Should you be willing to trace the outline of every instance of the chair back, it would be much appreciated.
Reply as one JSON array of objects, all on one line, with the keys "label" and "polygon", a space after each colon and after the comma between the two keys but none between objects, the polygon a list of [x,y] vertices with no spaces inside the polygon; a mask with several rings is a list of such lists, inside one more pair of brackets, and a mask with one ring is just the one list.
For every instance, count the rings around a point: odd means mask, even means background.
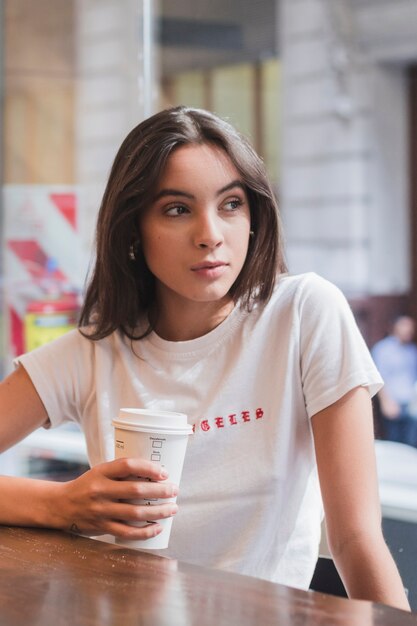
[{"label": "chair back", "polygon": [[348,597],[345,588],[334,563],[330,557],[319,556],[312,579],[309,587],[311,590],[341,597]]}]

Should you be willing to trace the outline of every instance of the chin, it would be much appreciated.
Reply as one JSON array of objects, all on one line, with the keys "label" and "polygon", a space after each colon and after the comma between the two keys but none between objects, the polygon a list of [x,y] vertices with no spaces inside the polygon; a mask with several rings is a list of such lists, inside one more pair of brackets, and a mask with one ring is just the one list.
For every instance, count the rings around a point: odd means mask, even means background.
[{"label": "chin", "polygon": [[207,292],[203,294],[196,294],[192,297],[188,298],[190,300],[196,303],[209,303],[220,302],[231,297],[229,295],[229,290],[225,291],[221,290],[211,292]]}]

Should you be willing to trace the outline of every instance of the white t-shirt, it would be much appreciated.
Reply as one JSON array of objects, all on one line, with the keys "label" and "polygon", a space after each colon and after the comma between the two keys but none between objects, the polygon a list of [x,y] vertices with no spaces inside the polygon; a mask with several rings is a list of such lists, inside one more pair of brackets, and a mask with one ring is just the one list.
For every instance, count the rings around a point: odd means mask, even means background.
[{"label": "white t-shirt", "polygon": [[317,558],[322,510],[310,421],[310,417],[359,385],[366,386],[372,395],[378,391],[382,382],[343,295],[336,287],[313,273],[281,277],[269,302],[248,312],[237,306],[226,320],[207,335],[186,342],[168,342],[153,333],[132,345],[117,332],[95,343],[74,330],[53,342],[19,358],[32,380],[46,408],[52,427],[70,419],[78,422],[85,433],[91,465],[114,458],[112,419],[121,407],[154,408],[184,412],[196,430],[189,440],[178,499],[179,509],[174,521],[169,548],[160,554],[189,562],[233,571],[303,588],[309,585]]}]

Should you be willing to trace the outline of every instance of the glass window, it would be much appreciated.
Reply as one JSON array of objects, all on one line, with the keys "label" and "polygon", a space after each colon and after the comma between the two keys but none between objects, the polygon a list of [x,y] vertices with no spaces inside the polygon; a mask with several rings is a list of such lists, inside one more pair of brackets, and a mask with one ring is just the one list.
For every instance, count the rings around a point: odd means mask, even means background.
[{"label": "glass window", "polygon": [[96,215],[110,166],[120,142],[130,128],[144,117],[145,105],[149,98],[143,94],[145,72],[144,31],[146,25],[145,2],[108,0],[104,2],[93,0],[79,2],[75,0],[4,0],[3,5],[4,58],[2,80],[4,94],[2,155],[3,159],[2,210],[4,263],[3,268],[5,345],[2,357],[4,372],[10,371],[14,357],[58,336],[75,325],[89,259]]},{"label": "glass window", "polygon": [[274,0],[259,0],[254,2],[231,0],[207,4],[201,0],[193,2],[183,0],[177,3],[162,1],[159,29],[160,36],[161,86],[159,108],[180,104],[209,109],[226,118],[248,137],[265,162],[272,181],[277,184],[279,175],[280,63],[278,59],[277,26],[278,3]]}]

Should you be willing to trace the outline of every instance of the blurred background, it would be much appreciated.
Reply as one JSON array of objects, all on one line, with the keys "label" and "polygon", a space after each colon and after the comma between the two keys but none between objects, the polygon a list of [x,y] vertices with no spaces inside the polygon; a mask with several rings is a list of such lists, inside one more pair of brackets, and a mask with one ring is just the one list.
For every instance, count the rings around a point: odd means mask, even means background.
[{"label": "blurred background", "polygon": [[[291,273],[314,271],[336,283],[346,295],[369,347],[387,334],[390,319],[401,312],[417,318],[417,0],[151,0],[0,0],[1,176],[0,236],[1,322],[0,371],[2,377],[12,370],[14,357],[74,328],[90,259],[96,215],[112,159],[126,133],[143,118],[167,106],[181,104],[207,108],[228,119],[247,135],[265,162],[279,200],[285,229],[288,261]],[[0,464],[8,470],[65,478],[85,467],[85,451],[78,432],[70,428],[61,433],[35,433],[26,443],[0,457]],[[405,459],[402,449],[379,453],[386,512],[408,522],[417,520],[417,467],[414,456]]]},{"label": "blurred background", "polygon": [[[288,259],[291,272],[316,271],[339,285],[348,297],[369,345],[384,335],[391,315],[404,310],[417,315],[416,203],[417,107],[417,8],[415,0],[212,0],[37,0],[1,0],[1,32],[2,258],[3,331],[2,370],[10,371],[12,357],[55,333],[51,330],[34,328],[33,314],[42,312],[42,296],[60,293],[64,302],[56,304],[57,313],[76,307],[88,266],[97,210],[112,160],[125,134],[144,117],[168,105],[184,104],[208,108],[227,118],[248,136],[264,160],[278,195],[285,227]],[[61,317],[62,326],[74,324],[71,315]]]}]

